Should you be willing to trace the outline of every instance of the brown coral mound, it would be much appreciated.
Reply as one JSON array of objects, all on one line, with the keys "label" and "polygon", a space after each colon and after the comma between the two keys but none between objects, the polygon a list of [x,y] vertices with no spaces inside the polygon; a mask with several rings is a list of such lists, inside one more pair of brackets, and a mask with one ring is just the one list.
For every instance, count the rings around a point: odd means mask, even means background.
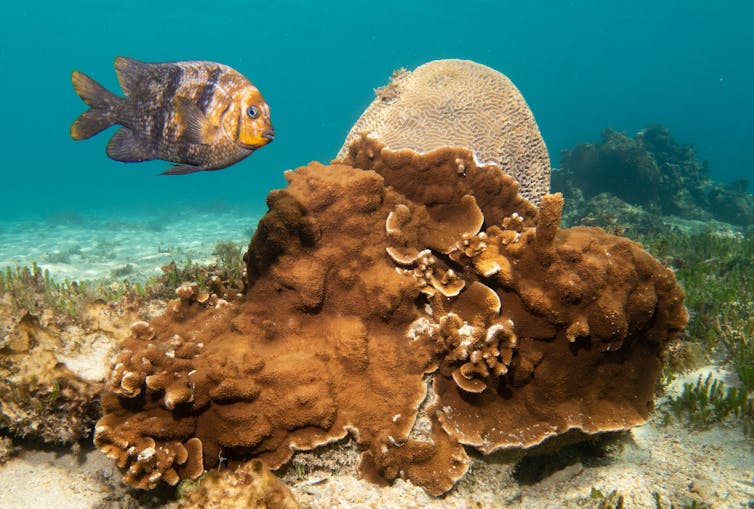
[{"label": "brown coral mound", "polygon": [[507,77],[495,70],[472,61],[450,59],[432,61],[418,67],[413,71],[400,70],[395,72],[388,85],[376,90],[377,96],[353,126],[337,156],[337,160],[345,160],[351,144],[362,132],[369,132],[392,150],[410,150],[422,154],[440,147],[459,147],[471,149],[478,165],[495,164],[521,184],[522,195],[536,205],[542,196],[549,192],[550,178],[550,164],[548,152],[533,115],[519,91]]},{"label": "brown coral mound", "polygon": [[[390,151],[372,140],[361,139],[359,152],[372,154],[372,171],[341,164],[325,166],[315,162],[286,174],[289,186],[268,195],[269,212],[260,223],[247,254],[249,289],[245,301],[211,305],[197,301],[195,292],[184,289],[163,316],[137,326],[114,361],[94,442],[125,468],[128,484],[151,488],[161,479],[172,484],[226,461],[256,456],[277,469],[294,453],[351,435],[363,451],[360,472],[374,481],[405,478],[436,495],[448,490],[467,470],[466,443],[486,453],[506,447],[528,447],[573,429],[588,433],[628,428],[643,422],[652,406],[652,389],[663,348],[685,326],[686,314],[673,274],[634,243],[593,228],[558,229],[562,202],[558,194],[545,196],[539,211],[517,194],[515,181],[495,167],[477,168],[469,150],[443,148],[423,155]],[[398,185],[385,186],[393,173],[406,176]],[[424,404],[431,382],[436,398]],[[422,431],[428,419],[432,431]]]}]

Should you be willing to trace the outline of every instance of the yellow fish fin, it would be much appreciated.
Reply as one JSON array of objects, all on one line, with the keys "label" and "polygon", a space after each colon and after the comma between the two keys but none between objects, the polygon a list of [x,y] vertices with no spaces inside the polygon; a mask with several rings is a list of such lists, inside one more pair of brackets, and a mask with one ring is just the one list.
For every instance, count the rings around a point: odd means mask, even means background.
[{"label": "yellow fish fin", "polygon": [[89,138],[118,122],[116,111],[116,106],[124,100],[117,97],[91,78],[77,71],[73,71],[71,77],[74,90],[85,103],[92,108],[79,115],[70,130],[71,136],[74,140],[81,140]]},{"label": "yellow fish fin", "polygon": [[177,118],[182,127],[182,132],[179,132],[179,141],[188,143],[209,145],[215,142],[220,131],[218,127],[212,124],[201,109],[189,99],[178,95],[174,100],[177,113],[179,114]]}]

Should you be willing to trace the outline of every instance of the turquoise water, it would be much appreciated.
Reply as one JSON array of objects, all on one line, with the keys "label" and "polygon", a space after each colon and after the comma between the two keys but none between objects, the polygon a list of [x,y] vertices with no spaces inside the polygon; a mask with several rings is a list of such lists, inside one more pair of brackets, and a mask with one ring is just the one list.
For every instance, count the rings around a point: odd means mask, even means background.
[{"label": "turquoise water", "polygon": [[[604,126],[633,133],[652,122],[666,123],[678,141],[695,144],[701,157],[710,160],[713,179],[726,180],[753,174],[754,102],[754,38],[750,26],[754,18],[754,1],[654,1],[608,2],[586,1],[385,1],[377,2],[327,1],[124,2],[96,1],[52,2],[6,2],[0,20],[0,95],[3,99],[2,145],[3,196],[0,213],[4,219],[70,211],[127,214],[142,211],[181,215],[190,213],[190,206],[224,203],[264,212],[264,197],[270,189],[283,186],[282,171],[316,160],[330,161],[350,127],[373,97],[372,89],[385,83],[394,68],[411,68],[436,58],[468,58],[493,67],[510,76],[530,102],[556,167],[560,150],[584,141],[597,140]],[[128,165],[108,160],[103,149],[113,129],[85,142],[73,142],[69,136],[69,125],[85,107],[70,87],[70,72],[77,68],[114,90],[119,90],[111,62],[119,54],[147,61],[206,59],[226,63],[248,76],[262,91],[270,105],[277,134],[276,141],[230,169],[181,177],[157,177],[168,164],[155,162]]]}]

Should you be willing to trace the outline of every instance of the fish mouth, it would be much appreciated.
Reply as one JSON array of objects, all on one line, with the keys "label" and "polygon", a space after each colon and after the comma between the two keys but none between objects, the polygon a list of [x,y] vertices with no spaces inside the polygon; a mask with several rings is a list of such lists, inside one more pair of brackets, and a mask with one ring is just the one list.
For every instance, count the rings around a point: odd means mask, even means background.
[{"label": "fish mouth", "polygon": [[240,146],[248,149],[255,150],[264,146],[273,141],[275,133],[273,129],[269,129],[260,134],[256,134],[256,132],[253,136],[246,138],[240,138],[234,141]]}]

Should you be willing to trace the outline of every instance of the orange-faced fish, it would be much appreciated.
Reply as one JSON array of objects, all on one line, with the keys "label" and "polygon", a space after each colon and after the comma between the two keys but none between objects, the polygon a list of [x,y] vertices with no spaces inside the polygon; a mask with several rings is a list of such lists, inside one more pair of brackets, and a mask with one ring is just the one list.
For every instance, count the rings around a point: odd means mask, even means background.
[{"label": "orange-faced fish", "polygon": [[113,125],[122,126],[107,143],[107,155],[116,161],[135,162],[157,159],[178,163],[162,174],[176,175],[205,170],[218,170],[232,165],[273,140],[274,136],[269,107],[256,87],[240,73],[226,65],[207,61],[189,61],[158,63],[147,63],[119,56],[115,61],[116,73],[125,97],[117,96],[86,75],[73,70],[72,81],[75,92],[91,108],[79,116],[71,127],[71,137],[76,140],[86,139]]}]

